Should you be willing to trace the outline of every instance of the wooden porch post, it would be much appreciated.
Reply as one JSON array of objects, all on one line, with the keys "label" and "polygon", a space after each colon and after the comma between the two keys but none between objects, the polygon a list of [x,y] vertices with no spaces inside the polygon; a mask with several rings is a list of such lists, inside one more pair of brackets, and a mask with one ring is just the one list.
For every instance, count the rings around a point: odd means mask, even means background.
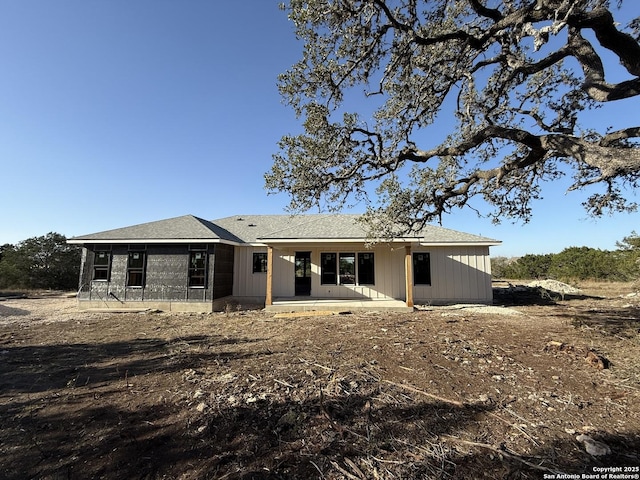
[{"label": "wooden porch post", "polygon": [[273,247],[269,246],[267,248],[267,277],[265,306],[269,306],[272,305],[272,291],[273,269]]},{"label": "wooden porch post", "polygon": [[413,282],[412,265],[411,246],[407,245],[405,248],[405,273],[406,295],[406,303],[407,307],[414,307],[413,296]]}]

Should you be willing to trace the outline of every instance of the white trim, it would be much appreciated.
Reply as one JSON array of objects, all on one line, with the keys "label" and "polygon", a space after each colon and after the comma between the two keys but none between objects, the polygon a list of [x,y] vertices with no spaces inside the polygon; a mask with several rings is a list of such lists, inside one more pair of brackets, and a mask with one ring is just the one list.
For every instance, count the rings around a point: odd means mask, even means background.
[{"label": "white trim", "polygon": [[422,240],[419,238],[405,238],[383,239],[355,238],[343,238],[338,237],[334,238],[314,238],[302,239],[298,238],[280,239],[258,239],[260,240],[264,240],[264,243],[256,244],[251,245],[289,244],[294,245],[303,244],[318,244],[349,243],[355,243],[359,244],[373,242],[374,244],[397,243],[416,243]]},{"label": "white trim", "polygon": [[191,239],[187,238],[183,239],[146,239],[142,238],[136,239],[135,238],[129,239],[85,239],[79,238],[81,239],[68,239],[67,244],[137,244],[141,243],[150,244],[191,244],[195,243],[202,244],[226,244],[236,246],[242,246],[247,245],[242,243],[219,239]]},{"label": "white trim", "polygon": [[496,246],[501,245],[501,241],[488,242],[483,242],[461,241],[457,242],[453,241],[447,242],[429,242],[421,241],[418,246],[425,247],[439,247],[462,246]]},{"label": "white trim", "polygon": [[[72,238],[67,240],[67,244],[136,244],[140,243],[153,244],[186,244],[190,243],[209,244],[224,244],[242,247],[266,247],[271,244],[291,245],[306,244],[320,244],[351,243],[360,244],[370,242],[372,239],[360,238],[335,238],[297,239],[293,238],[289,239],[266,239],[262,242],[248,242],[246,243],[220,239],[192,239],[188,238],[182,239],[137,239],[133,238],[129,239],[76,239]],[[430,247],[459,246],[497,246],[503,243],[500,241],[452,241],[428,242],[418,238],[396,238],[392,239],[378,239],[377,244],[394,243],[416,243],[420,246]]]}]

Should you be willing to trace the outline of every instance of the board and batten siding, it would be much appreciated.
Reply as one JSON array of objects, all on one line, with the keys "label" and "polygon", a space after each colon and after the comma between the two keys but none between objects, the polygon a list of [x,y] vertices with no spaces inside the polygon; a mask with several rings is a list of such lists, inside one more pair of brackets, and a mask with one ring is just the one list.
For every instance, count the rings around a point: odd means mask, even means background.
[{"label": "board and batten siding", "polygon": [[430,254],[431,271],[431,285],[414,285],[414,300],[415,304],[424,303],[449,303],[453,302],[476,303],[486,303],[492,301],[491,271],[489,252],[489,246],[428,247],[414,246],[412,252],[422,252]]},{"label": "board and batten siding", "polygon": [[233,297],[255,297],[257,301],[262,301],[266,294],[266,273],[253,273],[253,253],[267,253],[267,247],[235,247],[234,263],[233,292]]},{"label": "board and batten siding", "polygon": [[[273,274],[273,297],[295,297],[294,269],[296,252],[311,252],[312,273],[311,286],[311,298],[335,298],[406,299],[404,262],[405,256],[404,245],[391,246],[384,244],[367,249],[364,244],[323,244],[319,245],[284,246],[274,247]],[[492,300],[489,248],[485,246],[429,247],[414,245],[411,252],[429,253],[431,265],[431,285],[414,285],[414,302],[429,304],[458,302],[475,303],[486,303]],[[374,252],[375,285],[321,285],[320,260],[322,252],[344,253]],[[253,298],[257,301],[264,301],[267,275],[263,273],[253,273],[253,253],[267,253],[267,247],[237,247],[234,266],[235,270],[233,293],[236,297]]]},{"label": "board and batten siding", "polygon": [[[236,252],[234,260],[234,268],[236,273],[234,277],[233,296],[243,298],[252,298],[258,301],[264,301],[266,291],[267,273],[253,273],[253,253],[267,253],[267,247],[257,246],[250,247],[236,247]],[[274,248],[273,267],[273,277],[272,284],[274,297],[287,297],[294,296],[294,268],[295,250]]]},{"label": "board and batten siding", "polygon": [[[311,252],[311,296],[318,298],[365,298],[382,299],[389,298],[396,282],[392,273],[393,269],[391,252],[388,247],[376,247],[368,250],[363,244],[356,245],[350,244],[323,244],[319,245],[281,246],[274,247],[273,272],[273,297],[295,297],[295,252]],[[374,252],[375,265],[374,267],[375,285],[321,285],[320,259],[323,252],[339,253],[343,252],[352,253],[361,253]],[[267,247],[238,247],[235,256],[235,266],[237,274],[234,278],[234,296],[241,297],[259,297],[264,299],[266,290],[266,273],[253,273],[253,253],[266,253]]]}]

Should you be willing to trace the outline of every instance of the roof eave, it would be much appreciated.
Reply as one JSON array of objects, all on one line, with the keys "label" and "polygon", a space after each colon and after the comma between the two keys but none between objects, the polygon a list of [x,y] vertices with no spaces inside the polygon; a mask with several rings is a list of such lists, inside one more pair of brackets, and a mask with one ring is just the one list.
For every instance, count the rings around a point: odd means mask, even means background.
[{"label": "roof eave", "polygon": [[464,241],[434,242],[430,242],[422,241],[418,244],[421,246],[432,246],[436,247],[443,246],[497,246],[503,243],[500,241]]},{"label": "roof eave", "polygon": [[419,242],[420,238],[405,238],[383,239],[374,239],[361,237],[357,238],[349,237],[351,238],[341,238],[307,238],[303,239],[299,238],[258,238],[257,241],[265,245],[270,244],[306,244],[329,243],[365,243],[369,242],[388,243],[406,243],[410,242],[415,243]]},{"label": "roof eave", "polygon": [[201,243],[216,244],[243,245],[240,243],[222,239],[201,239],[195,238],[173,239],[145,239],[141,238],[121,239],[102,239],[80,238],[72,238],[67,240],[67,244],[75,244],[79,245],[86,244],[163,244],[186,244]]}]

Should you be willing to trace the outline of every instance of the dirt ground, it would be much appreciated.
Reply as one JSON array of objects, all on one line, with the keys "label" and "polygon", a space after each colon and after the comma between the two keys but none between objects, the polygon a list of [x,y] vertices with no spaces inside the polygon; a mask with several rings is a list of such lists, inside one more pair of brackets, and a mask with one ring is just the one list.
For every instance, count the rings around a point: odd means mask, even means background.
[{"label": "dirt ground", "polygon": [[562,478],[561,474],[596,474],[598,468],[624,467],[636,479],[640,463],[640,297],[632,284],[581,284],[582,295],[572,297],[502,286],[495,297],[499,308],[426,307],[409,314],[367,313],[275,318],[263,311],[235,311],[215,314],[91,313],[77,311],[75,298],[49,297],[0,301],[0,475],[4,479],[355,479]]}]

